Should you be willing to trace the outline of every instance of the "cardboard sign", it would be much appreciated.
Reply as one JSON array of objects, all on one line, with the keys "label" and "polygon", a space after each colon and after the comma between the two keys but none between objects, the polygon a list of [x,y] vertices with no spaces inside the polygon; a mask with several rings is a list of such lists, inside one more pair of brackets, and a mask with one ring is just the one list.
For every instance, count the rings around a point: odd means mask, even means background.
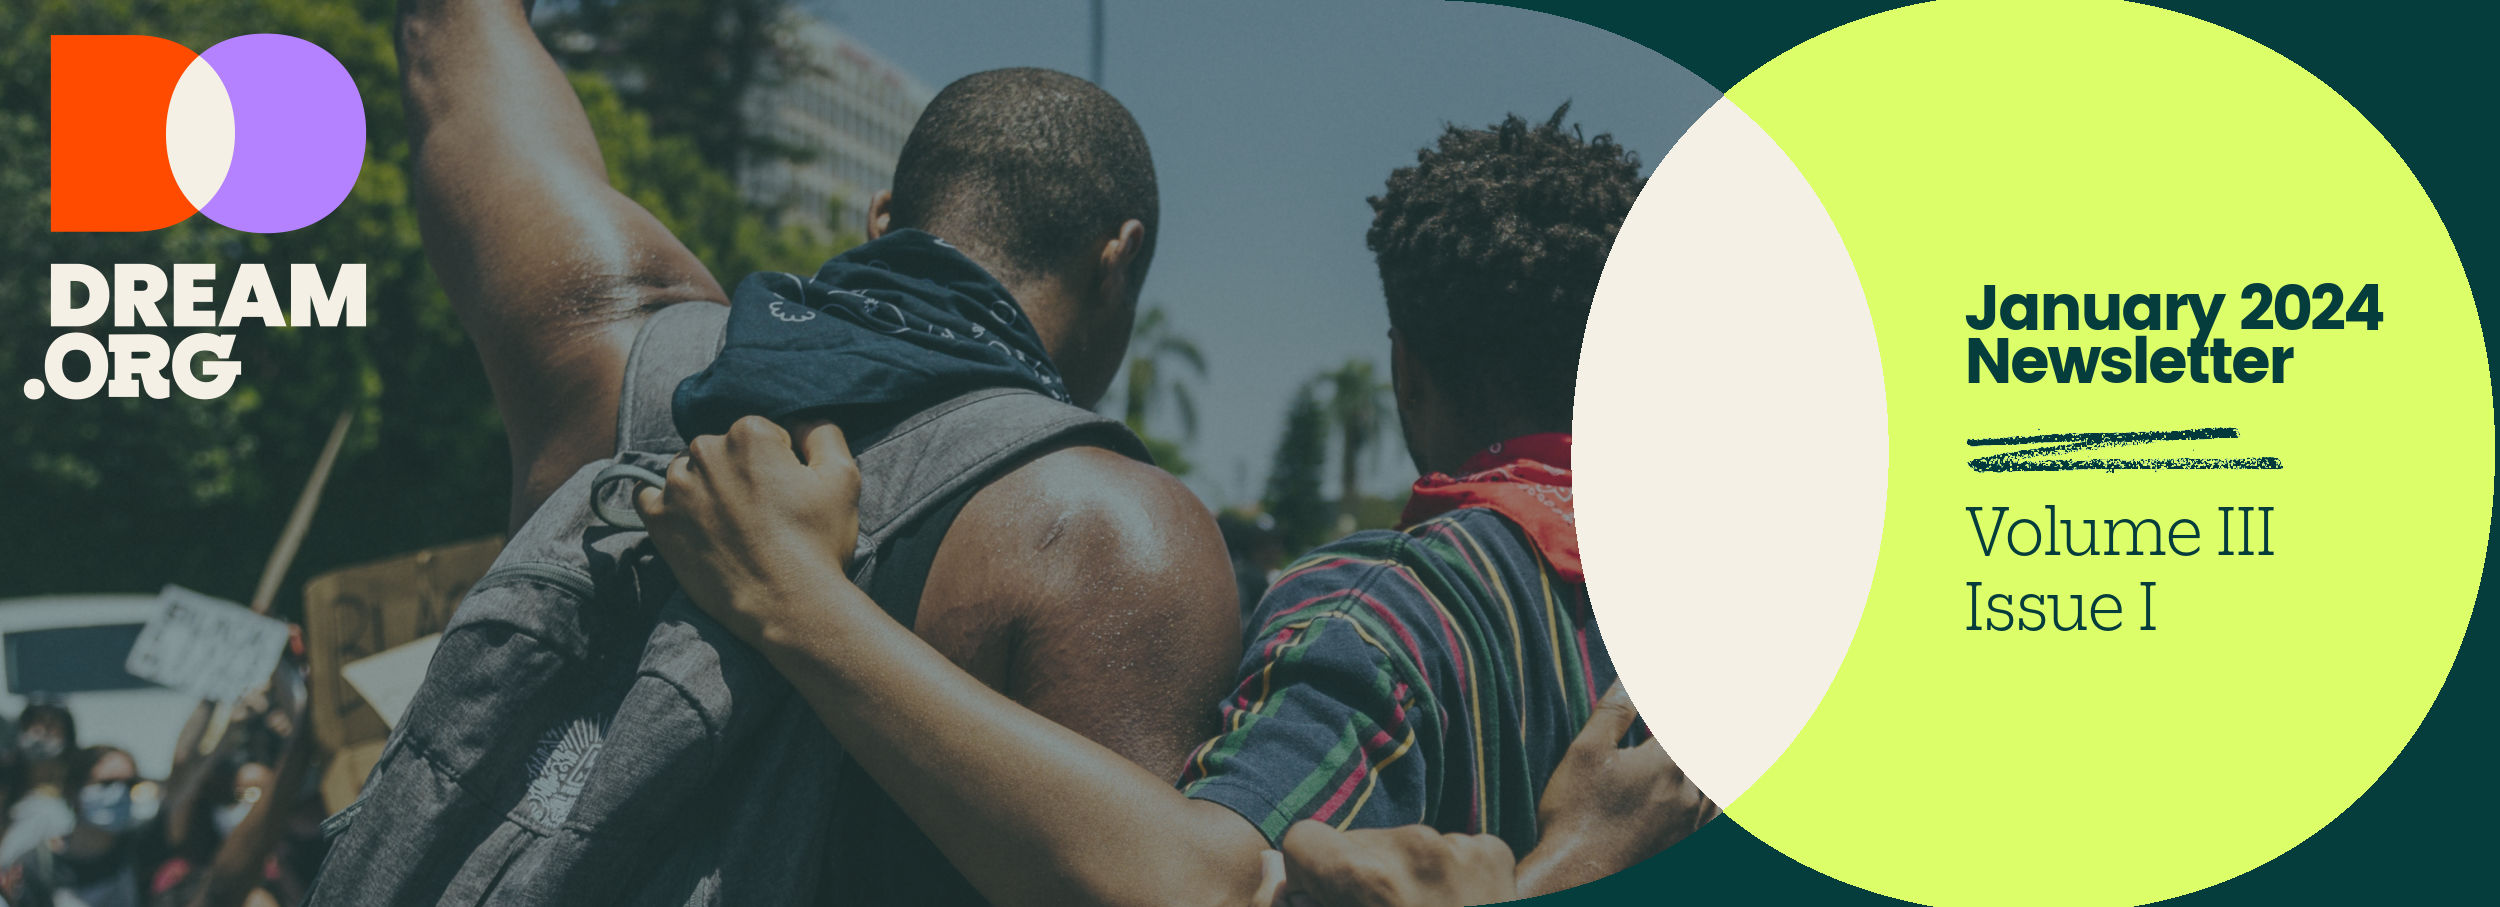
[{"label": "cardboard sign", "polygon": [[395,727],[422,681],[441,636],[434,634],[367,658],[343,665],[342,672],[349,684],[361,694],[387,726]]},{"label": "cardboard sign", "polygon": [[169,584],[159,594],[160,611],[143,628],[126,659],[124,669],[134,676],[213,701],[230,702],[268,681],[286,647],[289,633],[286,623],[254,613],[246,607]]},{"label": "cardboard sign", "polygon": [[371,740],[354,744],[335,753],[325,769],[321,782],[321,792],[326,813],[334,814],[345,809],[354,802],[386,747],[386,740]]},{"label": "cardboard sign", "polygon": [[335,752],[353,744],[387,737],[389,724],[346,676],[344,666],[441,632],[472,584],[485,573],[504,543],[500,536],[438,547],[330,572],[312,579],[305,587],[306,626],[311,688],[310,720],[321,745]]}]

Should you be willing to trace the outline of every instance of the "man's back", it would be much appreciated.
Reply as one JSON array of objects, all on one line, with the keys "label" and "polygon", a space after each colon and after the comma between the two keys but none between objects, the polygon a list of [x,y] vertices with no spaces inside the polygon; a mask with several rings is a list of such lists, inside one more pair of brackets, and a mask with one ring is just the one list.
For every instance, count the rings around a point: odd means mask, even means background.
[{"label": "man's back", "polygon": [[[909,579],[881,585],[876,597],[939,651],[993,688],[1167,778],[1177,776],[1182,755],[1214,727],[1205,704],[1229,684],[1228,665],[1238,646],[1230,565],[1210,514],[1169,474],[1125,455],[1080,441],[1039,448],[904,526],[882,560],[885,573]],[[827,808],[832,837],[827,893],[844,903],[976,903],[979,896],[864,772],[845,764],[831,804],[793,803],[794,808]],[[794,281],[817,287],[839,260],[812,282],[789,275],[759,275],[742,284],[735,308],[764,302],[748,295],[752,285]],[[839,382],[878,370],[873,356],[862,362],[833,358],[823,370]],[[550,450],[533,461],[532,473],[580,467]],[[783,372],[767,382],[784,387],[804,380]],[[908,416],[916,407],[902,405],[892,415]],[[733,323],[729,346],[742,342]]]},{"label": "man's back", "polygon": [[[1022,461],[993,466],[934,453],[903,466],[921,483],[981,482],[977,490],[923,511],[900,544],[883,544],[871,594],[945,654],[993,688],[1164,775],[1177,773],[1180,757],[1212,726],[1203,704],[1224,687],[1222,668],[1237,650],[1229,599],[1230,564],[1211,515],[1176,479],[1152,466],[1073,436],[1023,451]],[[721,433],[745,415],[830,420],[867,448],[918,413],[946,409],[968,391],[1017,388],[1035,406],[1097,418],[1052,397],[1063,385],[1012,293],[953,245],[922,231],[899,229],[845,252],[809,276],[758,273],[738,284],[713,363],[676,388],[673,423],[685,435]],[[968,407],[949,414],[960,446],[1015,445],[1029,426],[1010,418],[985,431],[983,409]],[[889,493],[920,495],[896,475],[871,478]]]}]

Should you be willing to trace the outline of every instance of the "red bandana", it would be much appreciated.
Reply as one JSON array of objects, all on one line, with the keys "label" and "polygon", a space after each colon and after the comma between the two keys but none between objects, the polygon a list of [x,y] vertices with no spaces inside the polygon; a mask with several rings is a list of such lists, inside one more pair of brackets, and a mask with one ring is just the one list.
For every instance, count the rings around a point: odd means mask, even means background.
[{"label": "red bandana", "polygon": [[1572,583],[1585,583],[1577,542],[1570,467],[1571,434],[1545,433],[1516,438],[1496,444],[1470,458],[1459,476],[1437,473],[1418,479],[1400,520],[1408,527],[1454,510],[1473,507],[1490,508],[1518,525],[1557,573]]}]

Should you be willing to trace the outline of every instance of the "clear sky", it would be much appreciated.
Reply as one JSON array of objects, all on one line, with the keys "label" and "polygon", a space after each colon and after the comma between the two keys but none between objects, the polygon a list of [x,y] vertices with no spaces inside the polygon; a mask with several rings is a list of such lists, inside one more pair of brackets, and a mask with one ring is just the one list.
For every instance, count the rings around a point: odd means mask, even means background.
[{"label": "clear sky", "polygon": [[[1186,450],[1199,469],[1187,481],[1213,505],[1249,503],[1258,497],[1293,389],[1312,375],[1356,357],[1372,357],[1387,376],[1386,310],[1363,237],[1371,218],[1365,199],[1448,123],[1483,126],[1510,112],[1541,119],[1565,99],[1588,133],[1611,132],[1651,167],[1718,92],[1654,51],[1592,26],[1539,13],[1479,4],[1405,0],[1238,2],[1107,0],[1104,83],[1139,119],[1156,156],[1162,203],[1162,232],[1143,300],[1167,306],[1178,329],[1196,339],[1208,355],[1209,375],[1195,390],[1201,430]],[[1089,0],[804,0],[834,24],[934,88],[977,70],[1030,65],[1088,74]],[[1369,468],[1363,487],[1374,493],[1395,491],[1414,478],[1411,463],[1394,437]]]}]

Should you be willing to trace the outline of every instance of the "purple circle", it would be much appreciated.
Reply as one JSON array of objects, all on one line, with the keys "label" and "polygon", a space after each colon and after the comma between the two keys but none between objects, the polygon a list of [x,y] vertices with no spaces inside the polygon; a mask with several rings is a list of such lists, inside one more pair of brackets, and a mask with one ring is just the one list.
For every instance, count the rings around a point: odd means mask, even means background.
[{"label": "purple circle", "polygon": [[366,137],[365,112],[354,80],[337,60],[318,46],[291,36],[264,33],[238,36],[219,43],[201,54],[223,83],[235,114],[234,151],[225,179],[201,213],[223,226],[251,233],[281,233],[313,224],[329,214],[348,196],[360,172]]}]

